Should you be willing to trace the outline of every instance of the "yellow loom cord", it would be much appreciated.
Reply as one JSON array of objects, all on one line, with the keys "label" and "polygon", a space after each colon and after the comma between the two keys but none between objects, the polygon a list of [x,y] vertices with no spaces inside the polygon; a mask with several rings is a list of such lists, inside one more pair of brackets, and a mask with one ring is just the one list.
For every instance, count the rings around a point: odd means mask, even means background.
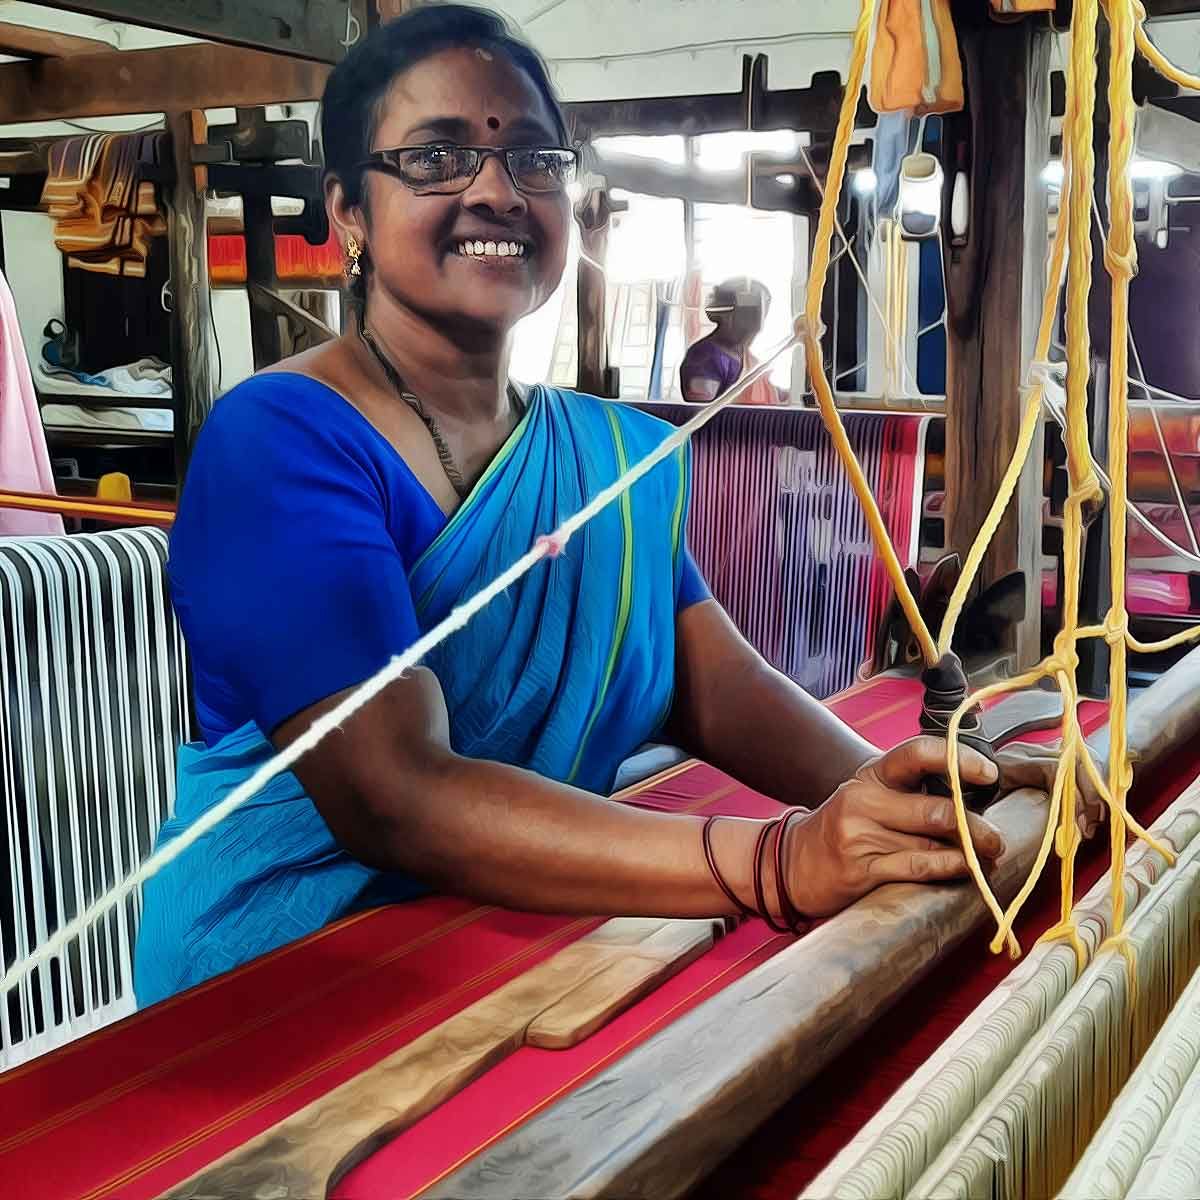
[{"label": "yellow loom cord", "polygon": [[[1136,268],[1131,184],[1128,173],[1133,151],[1132,63],[1135,45],[1166,75],[1185,86],[1200,87],[1200,79],[1177,71],[1153,47],[1141,26],[1146,16],[1139,0],[1106,0],[1112,28],[1109,103],[1111,117],[1109,159],[1110,227],[1104,258],[1112,283],[1109,410],[1111,582],[1112,602],[1102,626],[1079,626],[1079,593],[1084,506],[1102,498],[1089,453],[1086,412],[1089,342],[1086,307],[1091,278],[1090,204],[1095,170],[1093,144],[1097,2],[1086,0],[1075,5],[1064,132],[1064,174],[1068,190],[1053,248],[1034,367],[1047,355],[1065,246],[1070,248],[1067,307],[1068,411],[1066,438],[1071,486],[1064,514],[1064,622],[1051,655],[1034,669],[970,696],[953,716],[949,728],[949,771],[963,842],[974,879],[999,926],[991,948],[1017,952],[1011,926],[1048,860],[1052,829],[1061,865],[1062,904],[1060,921],[1043,937],[1068,939],[1082,968],[1087,953],[1073,922],[1074,862],[1080,839],[1075,821],[1076,770],[1080,765],[1110,810],[1113,932],[1108,945],[1130,958],[1123,932],[1125,902],[1123,880],[1127,833],[1132,832],[1172,863],[1175,856],[1127,812],[1126,800],[1132,777],[1127,740],[1127,653],[1166,650],[1200,637],[1199,627],[1152,644],[1141,643],[1129,633],[1125,588],[1128,505],[1128,300],[1130,280]],[[966,712],[985,700],[1049,678],[1056,681],[1065,702],[1060,757],[1050,801],[1047,829],[1028,878],[1002,917],[969,841],[959,773],[957,735]],[[1103,780],[1078,727],[1076,674],[1078,641],[1102,636],[1111,644],[1109,779]],[[938,648],[947,652],[970,585],[1015,488],[1035,431],[1042,388],[1039,380],[1031,391],[1013,458],[950,601]]]},{"label": "yellow loom cord", "polygon": [[1137,49],[1156,70],[1166,78],[1183,88],[1200,91],[1200,77],[1187,72],[1178,67],[1167,59],[1150,38],[1145,29],[1147,14],[1143,3],[1139,0],[1134,0],[1133,10],[1134,28]]},{"label": "yellow loom cord", "polygon": [[841,194],[869,46],[876,0],[863,0],[854,33],[851,57],[820,210],[807,288],[805,309],[796,329],[804,347],[806,365],[820,412],[867,522],[873,540],[927,665],[933,665],[938,659],[935,641],[921,614],[868,483],[847,436],[824,367],[819,338],[821,302],[829,270],[837,204]]},{"label": "yellow loom cord", "polygon": [[1115,818],[1123,814],[1132,777],[1127,744],[1127,674],[1126,546],[1128,515],[1128,313],[1130,282],[1136,269],[1132,186],[1128,174],[1133,155],[1135,113],[1132,96],[1132,75],[1135,39],[1135,22],[1132,0],[1108,0],[1107,9],[1110,31],[1109,98],[1110,111],[1108,191],[1110,224],[1103,257],[1111,282],[1112,299],[1108,412],[1108,440],[1110,491],[1111,604],[1105,622],[1110,654],[1109,691],[1110,706],[1109,799],[1113,817],[1110,823],[1112,863],[1112,937],[1121,938],[1125,914],[1124,875],[1126,825]]}]

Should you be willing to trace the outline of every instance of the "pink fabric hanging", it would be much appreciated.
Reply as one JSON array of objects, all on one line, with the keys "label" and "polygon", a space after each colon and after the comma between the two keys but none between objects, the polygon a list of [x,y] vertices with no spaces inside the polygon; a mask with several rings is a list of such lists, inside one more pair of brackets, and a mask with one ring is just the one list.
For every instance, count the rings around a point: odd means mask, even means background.
[{"label": "pink fabric hanging", "polygon": [[[18,322],[14,299],[5,276],[0,271],[0,490],[21,491],[56,494],[49,456],[30,369]],[[19,535],[62,534],[64,530],[61,518],[55,515],[0,508],[0,536]]]}]

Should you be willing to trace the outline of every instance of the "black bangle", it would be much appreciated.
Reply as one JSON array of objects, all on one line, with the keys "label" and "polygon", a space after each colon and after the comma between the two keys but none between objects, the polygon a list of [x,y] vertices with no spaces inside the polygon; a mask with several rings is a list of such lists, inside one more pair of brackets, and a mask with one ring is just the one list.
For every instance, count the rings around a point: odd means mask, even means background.
[{"label": "black bangle", "polygon": [[793,807],[780,819],[775,848],[776,882],[777,893],[782,916],[789,932],[798,935],[807,931],[811,927],[811,923],[795,906],[787,889],[783,858],[783,844],[789,824],[794,817],[802,814],[807,815],[808,810],[798,807]]},{"label": "black bangle", "polygon": [[706,861],[713,879],[742,916],[753,917],[757,915],[751,907],[744,904],[724,878],[717,865],[711,842],[711,828],[719,818],[719,814],[713,814],[705,819],[702,829],[702,845]]},{"label": "black bangle", "polygon": [[778,933],[790,933],[791,929],[786,925],[781,924],[773,918],[765,900],[765,888],[763,875],[764,861],[763,852],[769,841],[771,833],[779,828],[785,818],[776,818],[764,824],[757,841],[755,851],[754,874],[755,897],[759,910],[759,915],[771,930]]}]

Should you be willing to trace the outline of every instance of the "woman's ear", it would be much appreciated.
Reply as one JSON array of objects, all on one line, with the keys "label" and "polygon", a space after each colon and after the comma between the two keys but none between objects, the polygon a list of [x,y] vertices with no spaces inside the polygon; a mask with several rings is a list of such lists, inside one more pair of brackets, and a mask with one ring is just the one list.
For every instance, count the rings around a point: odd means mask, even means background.
[{"label": "woman's ear", "polygon": [[332,175],[325,180],[325,201],[330,224],[340,245],[344,248],[353,240],[358,246],[366,248],[366,232],[362,203],[349,204],[345,187],[340,179]]}]

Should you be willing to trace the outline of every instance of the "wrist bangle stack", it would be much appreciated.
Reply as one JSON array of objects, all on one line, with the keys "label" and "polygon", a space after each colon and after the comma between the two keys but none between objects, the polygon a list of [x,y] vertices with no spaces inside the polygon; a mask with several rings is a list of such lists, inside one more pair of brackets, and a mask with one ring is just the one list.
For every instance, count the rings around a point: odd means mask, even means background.
[{"label": "wrist bangle stack", "polygon": [[[795,905],[788,891],[783,853],[783,845],[788,826],[797,816],[807,815],[808,809],[790,807],[783,815],[763,822],[755,844],[752,874],[755,908],[745,904],[728,883],[718,867],[711,843],[711,830],[720,815],[711,815],[705,819],[702,829],[702,843],[706,862],[714,881],[742,916],[759,916],[774,932],[798,934],[805,932],[812,924]],[[766,901],[765,863],[774,860],[776,894],[782,921],[776,919]]]}]

